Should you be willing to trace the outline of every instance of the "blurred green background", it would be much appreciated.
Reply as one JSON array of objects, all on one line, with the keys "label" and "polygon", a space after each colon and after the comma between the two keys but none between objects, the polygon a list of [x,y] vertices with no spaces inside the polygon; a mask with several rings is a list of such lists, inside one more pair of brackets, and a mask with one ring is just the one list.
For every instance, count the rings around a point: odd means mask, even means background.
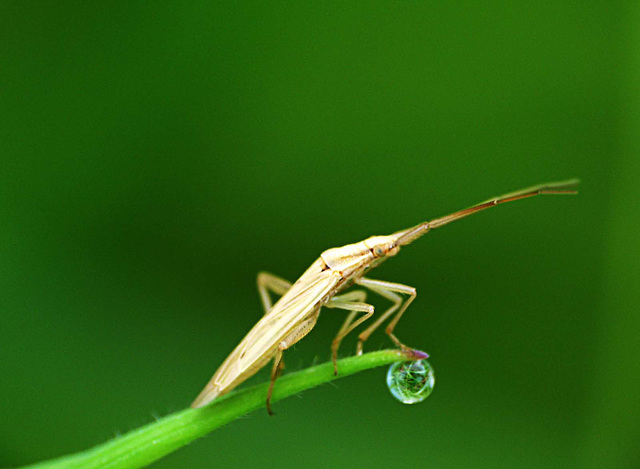
[{"label": "blurred green background", "polygon": [[[226,356],[262,314],[255,286],[256,272],[264,269],[294,281],[322,250],[402,228],[534,183],[580,176],[583,183],[578,197],[545,197],[504,206],[431,233],[370,276],[415,286],[420,294],[395,331],[408,344],[429,352],[437,377],[435,392],[423,405],[402,406],[389,395],[381,368],[276,404],[273,419],[261,411],[232,424],[160,461],[154,467],[469,467],[640,468],[640,381],[637,367],[640,336],[638,158],[640,154],[638,64],[639,10],[637,2],[247,2],[4,2],[0,5],[0,466],[15,466],[81,450],[187,406]],[[285,355],[289,372],[329,358],[329,345],[345,314],[326,310],[313,333]],[[392,346],[382,332],[367,342],[369,350]],[[343,356],[354,352],[354,336],[342,348]],[[267,379],[264,371],[251,382]]]}]

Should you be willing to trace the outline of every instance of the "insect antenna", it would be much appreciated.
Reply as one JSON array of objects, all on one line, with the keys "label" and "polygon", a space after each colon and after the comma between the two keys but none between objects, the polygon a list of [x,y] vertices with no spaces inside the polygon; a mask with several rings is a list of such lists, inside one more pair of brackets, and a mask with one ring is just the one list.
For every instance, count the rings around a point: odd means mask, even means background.
[{"label": "insect antenna", "polygon": [[402,246],[410,243],[430,230],[443,226],[452,222],[488,208],[504,203],[544,194],[575,194],[578,192],[576,188],[580,181],[577,179],[543,184],[524,189],[493,198],[470,207],[436,219],[422,223],[412,228],[393,234],[397,239],[396,244]]}]

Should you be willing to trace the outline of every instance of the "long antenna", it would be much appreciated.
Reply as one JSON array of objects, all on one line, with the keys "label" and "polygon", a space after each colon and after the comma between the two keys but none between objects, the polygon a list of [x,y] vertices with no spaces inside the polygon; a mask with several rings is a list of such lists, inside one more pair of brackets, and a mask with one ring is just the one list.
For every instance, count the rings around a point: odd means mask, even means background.
[{"label": "long antenna", "polygon": [[410,243],[430,230],[443,226],[452,222],[488,208],[504,203],[544,194],[575,194],[578,192],[576,188],[580,182],[578,178],[564,181],[542,184],[503,195],[498,197],[494,197],[486,201],[473,206],[433,220],[422,223],[414,227],[404,231],[396,233],[398,245],[405,245]]}]

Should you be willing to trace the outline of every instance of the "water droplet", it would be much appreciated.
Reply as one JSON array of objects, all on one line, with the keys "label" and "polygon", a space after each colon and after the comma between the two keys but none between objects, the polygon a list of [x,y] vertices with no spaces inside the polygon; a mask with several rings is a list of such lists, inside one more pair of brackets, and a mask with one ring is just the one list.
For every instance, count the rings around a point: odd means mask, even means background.
[{"label": "water droplet", "polygon": [[435,382],[435,378],[432,367],[425,359],[414,361],[398,362],[391,365],[388,371],[387,378],[387,385],[392,395],[401,402],[405,404],[412,404],[420,402],[427,398],[432,392]]}]

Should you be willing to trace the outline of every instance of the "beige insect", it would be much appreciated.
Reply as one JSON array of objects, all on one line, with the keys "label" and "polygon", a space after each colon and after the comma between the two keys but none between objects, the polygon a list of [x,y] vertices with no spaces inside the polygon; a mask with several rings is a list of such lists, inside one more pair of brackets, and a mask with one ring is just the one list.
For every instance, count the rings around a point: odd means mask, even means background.
[{"label": "beige insect", "polygon": [[[222,364],[190,407],[196,408],[204,406],[219,396],[227,393],[254,374],[273,358],[271,380],[266,399],[267,409],[271,415],[270,401],[275,381],[281,370],[283,352],[308,334],[315,325],[322,307],[343,309],[350,311],[331,346],[334,371],[337,375],[337,352],[343,338],[374,314],[374,307],[366,302],[366,291],[359,290],[337,295],[340,292],[355,284],[377,293],[394,304],[358,336],[357,355],[362,353],[364,343],[383,322],[394,315],[386,328],[386,332],[394,343],[404,349],[408,349],[392,332],[404,312],[416,296],[415,288],[400,284],[366,278],[365,273],[381,264],[384,260],[397,254],[401,246],[407,245],[431,230],[495,205],[541,194],[575,194],[578,180],[574,180],[539,185],[504,195],[443,217],[432,220],[387,236],[373,236],[361,242],[327,250],[311,265],[293,285],[281,278],[265,272],[258,273],[257,283],[265,314],[249,332]],[[282,296],[272,307],[269,291]]]}]

